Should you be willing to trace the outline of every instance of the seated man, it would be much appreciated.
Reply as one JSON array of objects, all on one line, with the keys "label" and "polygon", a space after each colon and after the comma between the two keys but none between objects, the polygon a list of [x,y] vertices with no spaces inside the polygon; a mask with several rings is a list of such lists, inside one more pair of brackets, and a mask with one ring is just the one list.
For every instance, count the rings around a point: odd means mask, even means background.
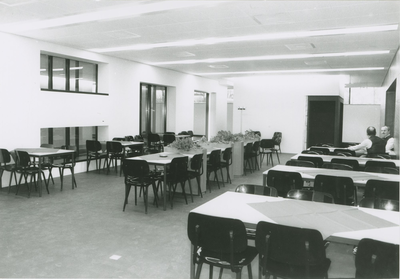
[{"label": "seated man", "polygon": [[385,152],[385,141],[380,138],[376,136],[376,130],[374,127],[370,126],[366,130],[368,138],[363,141],[359,144],[354,146],[349,147],[348,149],[354,151],[362,149],[366,149],[368,155],[377,154],[384,154]]},{"label": "seated man", "polygon": [[394,139],[392,135],[391,136],[391,131],[389,127],[387,126],[383,126],[381,129],[382,139],[385,141],[386,145],[385,149],[385,153],[387,153],[390,155],[395,155],[394,150]]}]

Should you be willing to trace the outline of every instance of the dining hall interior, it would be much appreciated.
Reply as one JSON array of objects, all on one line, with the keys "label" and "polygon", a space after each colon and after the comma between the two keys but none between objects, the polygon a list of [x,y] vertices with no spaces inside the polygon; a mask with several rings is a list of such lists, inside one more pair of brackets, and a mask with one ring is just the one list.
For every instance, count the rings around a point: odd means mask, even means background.
[{"label": "dining hall interior", "polygon": [[[371,239],[396,248],[398,278],[399,215],[398,208],[399,169],[400,53],[400,1],[265,1],[51,0],[0,0],[0,62],[1,129],[0,250],[4,252],[0,262],[0,278],[210,278],[211,274],[225,278],[267,278],[272,274],[279,278],[308,277],[308,272],[268,266],[265,252],[257,245],[262,223],[284,224],[319,231],[324,242],[323,271],[311,269],[316,278],[353,278],[362,276],[356,265],[356,258],[363,239]],[[215,221],[215,227],[224,222],[213,218],[236,219],[246,232],[245,249],[254,253],[251,262],[237,270],[224,260],[210,261],[216,254],[198,251],[196,228]],[[316,200],[319,175],[351,178],[353,193],[342,202],[328,194],[329,202]],[[388,126],[394,146],[375,157],[358,150],[354,155],[348,148],[365,141],[369,125],[376,128],[376,136],[382,137],[381,129]],[[396,185],[390,197],[374,197],[374,202],[389,198],[398,207],[392,211],[360,206],[366,197],[369,180],[381,180]],[[199,152],[203,172],[183,183],[170,181],[171,164],[175,159],[186,158],[185,171],[193,175],[190,164]],[[290,196],[278,187],[288,181],[273,182],[273,173],[294,172],[301,185],[290,185],[313,195],[307,202]],[[130,167],[136,169],[140,161],[149,167],[137,175],[147,173],[151,182],[145,186],[130,178]],[[336,169],[343,158],[356,160],[358,167]],[[218,149],[218,160],[227,164],[215,170],[210,159]],[[390,167],[367,168],[367,161],[390,163]],[[28,155],[29,172],[19,166],[23,154]],[[111,154],[107,148],[116,142],[121,150],[119,155]],[[237,193],[254,184],[259,194]],[[92,153],[87,142],[99,143],[100,147]],[[169,146],[164,136],[172,132],[174,140]],[[249,142],[258,148],[247,154],[246,147]],[[226,150],[233,151],[229,160],[225,161]],[[298,161],[311,162],[312,166],[298,165]],[[180,150],[183,144],[190,145],[191,150]],[[160,138],[155,144],[150,139],[154,135]]]}]

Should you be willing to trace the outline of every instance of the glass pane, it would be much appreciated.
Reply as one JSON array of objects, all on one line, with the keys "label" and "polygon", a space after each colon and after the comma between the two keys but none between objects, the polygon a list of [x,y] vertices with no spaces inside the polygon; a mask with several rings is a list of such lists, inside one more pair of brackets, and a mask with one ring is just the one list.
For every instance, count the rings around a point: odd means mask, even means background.
[{"label": "glass pane", "polygon": [[195,92],[194,95],[194,116],[193,129],[193,133],[196,135],[207,135],[207,93],[203,92]]},{"label": "glass pane", "polygon": [[96,93],[96,65],[91,63],[83,62],[74,60],[70,60],[70,91],[85,92],[91,92]]},{"label": "glass pane", "polygon": [[60,148],[64,146],[65,146],[66,142],[65,137],[65,128],[53,128],[53,144],[54,148]]},{"label": "glass pane", "polygon": [[40,83],[41,89],[49,89],[48,86],[49,78],[48,63],[49,59],[48,55],[42,54],[40,56]]},{"label": "glass pane", "polygon": [[152,104],[151,110],[152,114],[152,131],[154,131],[154,133],[164,133],[165,129],[165,123],[164,119],[165,113],[165,91],[166,91],[165,87],[161,87],[157,86],[155,89],[154,94],[152,94],[152,100],[151,104]]},{"label": "glass pane", "polygon": [[40,140],[41,145],[43,144],[47,144],[51,143],[49,141],[49,128],[41,128],[41,142]]},{"label": "glass pane", "polygon": [[141,130],[141,134],[147,131],[147,120],[148,122],[147,115],[148,110],[147,107],[147,99],[148,89],[147,85],[142,85],[141,88],[141,104],[140,108],[141,114],[141,126],[140,124]]},{"label": "glass pane", "polygon": [[55,57],[53,57],[53,88],[51,89],[60,90],[66,90],[66,82],[65,71],[66,59]]},{"label": "glass pane", "polygon": [[76,142],[77,136],[75,127],[71,127],[70,129],[69,127],[70,133],[70,142],[68,148],[68,149],[72,149],[76,150]]}]

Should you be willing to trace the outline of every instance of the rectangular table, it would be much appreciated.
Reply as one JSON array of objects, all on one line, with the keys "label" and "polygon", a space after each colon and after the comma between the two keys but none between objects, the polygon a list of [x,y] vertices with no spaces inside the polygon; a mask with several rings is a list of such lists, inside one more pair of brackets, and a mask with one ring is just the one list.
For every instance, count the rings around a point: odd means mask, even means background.
[{"label": "rectangular table", "polygon": [[267,175],[269,170],[273,170],[293,172],[298,172],[302,177],[304,181],[314,181],[316,176],[319,174],[324,175],[328,175],[345,177],[349,177],[353,179],[354,184],[360,187],[365,187],[365,185],[369,179],[384,180],[395,181],[400,182],[400,176],[395,174],[374,173],[357,171],[339,170],[334,169],[314,168],[303,167],[295,166],[277,165],[272,168],[263,172],[263,186],[267,185]]},{"label": "rectangular table", "polygon": [[293,159],[298,159],[299,156],[315,157],[319,157],[323,159],[324,162],[330,162],[334,158],[342,159],[357,160],[359,164],[360,167],[365,167],[365,163],[368,161],[375,161],[390,162],[394,162],[396,165],[396,167],[400,167],[400,160],[388,159],[371,158],[363,157],[347,157],[331,155],[326,155],[306,154],[300,154],[302,153],[294,155],[290,158]]},{"label": "rectangular table", "polygon": [[[239,219],[244,223],[247,228],[252,229],[256,228],[257,222],[264,221],[297,227],[310,228],[319,230],[325,240],[339,244],[353,245],[357,245],[362,238],[370,238],[390,243],[400,244],[400,216],[399,212],[380,210],[314,202],[240,193],[232,192],[226,192],[217,197],[192,210],[194,212],[211,216]],[[192,260],[190,266],[192,277],[195,271]]]},{"label": "rectangular table", "polygon": [[[167,167],[171,162],[173,158],[184,157],[189,157],[188,154],[184,154],[167,152],[162,152],[164,153],[159,153],[129,158],[126,159],[129,160],[146,160],[149,164],[163,167],[163,173],[164,177],[163,186],[163,206],[164,212],[166,209],[166,204],[167,178]],[[192,156],[196,153],[193,153]]]},{"label": "rectangular table", "polygon": [[[56,149],[48,148],[18,148],[15,150],[23,151],[27,152],[30,156],[34,158],[38,158],[38,168],[41,169],[41,163],[43,158],[60,157],[71,155],[71,160],[72,166],[71,170],[72,180],[72,189],[74,189],[74,183],[75,177],[74,177],[75,155],[75,150]],[[40,174],[38,179],[39,189],[39,196],[43,195],[42,194],[42,189],[41,176]]]}]

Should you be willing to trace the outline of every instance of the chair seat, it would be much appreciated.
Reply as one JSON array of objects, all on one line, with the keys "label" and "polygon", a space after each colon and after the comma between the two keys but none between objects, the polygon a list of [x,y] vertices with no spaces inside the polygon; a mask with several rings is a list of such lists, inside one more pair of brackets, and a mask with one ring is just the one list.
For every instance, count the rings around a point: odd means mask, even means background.
[{"label": "chair seat", "polygon": [[[267,270],[275,275],[279,277],[288,278],[307,278],[304,266],[290,265],[278,262],[268,259],[267,266]],[[324,278],[325,275],[331,263],[331,259],[325,258],[320,263],[316,264],[310,263],[309,270],[309,278]]]},{"label": "chair seat", "polygon": [[[230,253],[218,253],[202,249],[199,256],[205,262],[212,265],[219,267],[226,268],[230,268]],[[235,255],[233,266],[234,265],[246,266],[251,263],[258,254],[258,252],[256,248],[252,246],[248,246],[245,251],[242,252]]]}]

